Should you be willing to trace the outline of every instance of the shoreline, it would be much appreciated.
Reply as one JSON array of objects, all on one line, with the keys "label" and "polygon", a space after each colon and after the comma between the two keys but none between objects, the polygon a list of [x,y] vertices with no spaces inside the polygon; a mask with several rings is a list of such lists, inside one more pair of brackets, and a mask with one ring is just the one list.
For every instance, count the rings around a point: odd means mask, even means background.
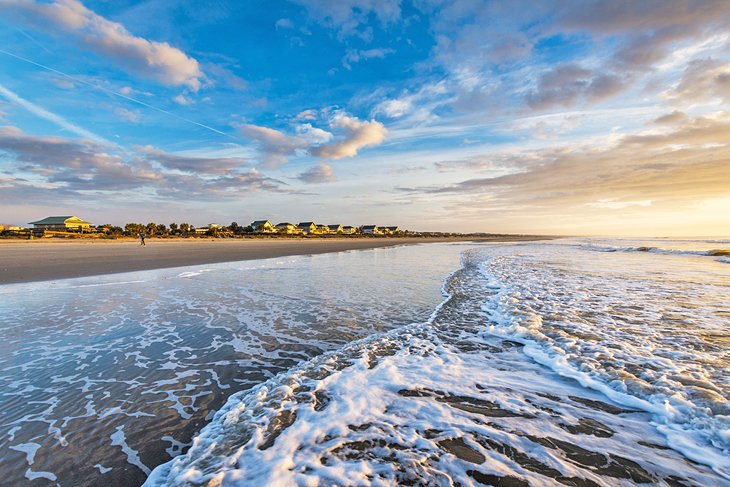
[{"label": "shoreline", "polygon": [[142,248],[137,240],[13,241],[0,242],[0,285],[53,280],[217,263],[252,260],[298,255],[307,255],[438,242],[508,242],[538,240],[556,238],[545,236],[499,235],[501,236],[472,238],[460,237],[434,238],[338,238],[316,239],[232,239],[179,240],[147,238],[147,245]]}]

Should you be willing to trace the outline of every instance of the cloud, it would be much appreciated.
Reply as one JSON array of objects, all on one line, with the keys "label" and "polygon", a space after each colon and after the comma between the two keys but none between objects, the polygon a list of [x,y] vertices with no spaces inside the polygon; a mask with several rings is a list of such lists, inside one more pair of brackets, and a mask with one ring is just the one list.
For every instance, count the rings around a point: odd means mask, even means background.
[{"label": "cloud", "polygon": [[[329,117],[328,124],[329,131],[315,127],[309,123],[299,124],[294,127],[297,135],[291,135],[275,129],[249,124],[241,126],[240,130],[244,136],[251,138],[258,143],[263,157],[262,160],[265,167],[278,167],[287,162],[288,158],[298,153],[303,154],[309,153],[313,156],[333,160],[356,156],[359,150],[365,147],[376,146],[383,142],[387,133],[386,129],[381,123],[374,120],[362,121],[355,117],[350,116],[341,111],[337,111]],[[305,114],[308,119],[318,112]]]},{"label": "cloud", "polygon": [[155,162],[168,169],[181,171],[196,174],[229,174],[236,170],[243,168],[247,165],[245,160],[238,158],[221,158],[184,156],[168,153],[150,146],[143,146],[134,148],[145,155],[147,160],[151,162]]},{"label": "cloud", "polygon": [[318,146],[326,143],[332,140],[333,134],[322,129],[314,127],[310,123],[307,123],[296,126],[296,134],[306,140],[310,146]]},{"label": "cloud", "polygon": [[684,113],[676,110],[668,114],[663,115],[657,118],[653,121],[655,124],[662,125],[674,125],[683,123],[688,121],[689,117]]},{"label": "cloud", "polygon": [[342,60],[342,66],[351,71],[352,65],[361,61],[375,58],[382,59],[387,55],[396,52],[392,49],[388,48],[378,48],[366,50],[348,49]]},{"label": "cloud", "polygon": [[362,121],[357,118],[338,113],[331,120],[330,127],[344,132],[344,136],[337,141],[330,144],[312,148],[311,153],[316,156],[328,159],[338,159],[357,156],[358,151],[362,148],[380,145],[384,141],[387,134],[387,130],[383,124],[374,120],[366,121]]},{"label": "cloud", "polygon": [[111,21],[95,13],[76,0],[59,0],[49,3],[41,3],[30,0],[0,0],[0,11],[19,19],[25,23],[44,32],[49,31],[71,37],[85,48],[114,63],[123,70],[145,78],[150,78],[169,86],[184,86],[193,91],[197,91],[204,80],[204,76],[197,61],[178,49],[164,42],[152,41],[133,35],[121,24]]},{"label": "cloud", "polygon": [[306,149],[308,145],[306,140],[302,137],[289,135],[277,130],[261,126],[247,124],[240,127],[242,134],[256,141],[259,145],[263,154],[263,166],[271,168],[275,168],[280,166],[288,161],[288,157],[294,155],[296,151]]},{"label": "cloud", "polygon": [[617,76],[609,74],[596,74],[575,64],[565,64],[553,68],[542,74],[535,90],[527,95],[527,102],[531,108],[542,109],[560,106],[568,107],[580,101],[588,101],[592,102],[602,100],[619,92],[623,87],[623,82]]},{"label": "cloud", "polygon": [[191,98],[187,97],[183,94],[179,94],[173,98],[173,101],[180,105],[186,106],[194,103],[194,102]]},{"label": "cloud", "polygon": [[309,109],[303,111],[296,115],[295,120],[300,121],[309,121],[316,120],[318,117],[318,111],[313,109]]},{"label": "cloud", "polygon": [[372,29],[368,24],[371,15],[377,18],[382,26],[386,26],[399,20],[401,15],[400,0],[339,0],[335,2],[327,0],[294,0],[306,8],[311,18],[322,25],[336,29],[341,40],[354,35],[368,41],[372,38]]},{"label": "cloud", "polygon": [[697,59],[689,62],[683,73],[682,77],[675,89],[664,92],[667,97],[687,102],[693,102],[709,100],[716,98],[725,102],[730,102],[730,62],[709,58],[704,59]]},{"label": "cloud", "polygon": [[131,110],[124,108],[119,107],[114,110],[115,114],[121,119],[128,122],[133,123],[139,123],[141,119],[141,110]]},{"label": "cloud", "polygon": [[491,203],[512,208],[551,208],[563,211],[572,206],[583,206],[607,200],[616,208],[628,202],[644,201],[661,202],[696,202],[711,198],[726,197],[730,190],[730,118],[694,118],[668,132],[631,135],[620,138],[616,143],[599,147],[587,145],[566,145],[534,151],[497,154],[507,167],[512,167],[511,173],[489,177],[469,179],[453,184],[415,188],[401,188],[401,191],[431,195],[462,195],[472,199],[478,195],[489,195]]},{"label": "cloud", "polygon": [[293,29],[294,25],[290,18],[279,18],[275,23],[275,27],[277,30],[280,29]]},{"label": "cloud", "polygon": [[336,181],[336,177],[332,167],[325,163],[320,163],[318,166],[314,166],[298,175],[297,178],[302,181],[308,183],[324,183]]},{"label": "cloud", "polygon": [[0,200],[11,201],[24,192],[48,198],[55,195],[53,202],[61,197],[79,200],[91,190],[97,198],[119,192],[137,191],[142,199],[159,198],[211,200],[222,197],[240,198],[242,189],[248,191],[289,192],[286,183],[266,176],[254,169],[242,170],[246,162],[236,158],[213,158],[185,156],[167,153],[150,146],[138,147],[135,152],[117,151],[112,153],[108,147],[89,140],[27,134],[15,126],[0,127],[0,152],[8,155],[8,166],[14,176],[3,183],[0,193]]},{"label": "cloud", "polygon": [[495,162],[496,156],[477,156],[475,157],[461,160],[443,161],[439,161],[434,164],[435,169],[439,172],[464,171],[477,171],[492,170],[502,165]]},{"label": "cloud", "polygon": [[97,135],[70,122],[64,118],[43,108],[29,101],[24,99],[0,84],[0,96],[4,97],[11,102],[23,108],[36,115],[57,125],[63,129],[82,137],[101,143],[112,145],[109,141]]},{"label": "cloud", "polygon": [[142,161],[127,163],[120,155],[109,152],[107,147],[90,140],[77,140],[58,137],[40,137],[27,134],[14,126],[0,127],[0,150],[15,157],[16,163],[16,172],[31,173],[51,184],[64,184],[80,189],[118,190],[140,186],[157,180],[158,176]]},{"label": "cloud", "polygon": [[590,2],[580,2],[576,5],[565,4],[556,14],[555,29],[561,29],[565,32],[587,32],[596,39],[605,38],[617,45],[613,58],[610,62],[625,69],[636,70],[646,70],[670,54],[673,46],[698,36],[704,36],[713,31],[725,32],[730,24],[730,17],[725,0],[650,0],[642,2],[623,1],[618,4],[594,0]]}]

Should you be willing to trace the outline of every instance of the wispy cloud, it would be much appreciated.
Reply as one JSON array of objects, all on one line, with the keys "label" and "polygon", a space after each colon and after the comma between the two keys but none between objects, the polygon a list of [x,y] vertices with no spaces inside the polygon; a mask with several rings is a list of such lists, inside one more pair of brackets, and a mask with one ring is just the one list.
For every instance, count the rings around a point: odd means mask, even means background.
[{"label": "wispy cloud", "polygon": [[31,0],[0,0],[0,11],[17,19],[37,29],[70,35],[83,47],[98,54],[124,70],[145,78],[150,78],[169,86],[184,86],[193,91],[199,90],[204,79],[204,76],[197,61],[180,50],[164,42],[152,41],[131,34],[123,25],[109,20],[95,13],[76,0],[59,0],[49,3],[42,3]]},{"label": "wispy cloud", "polygon": [[56,114],[49,111],[44,108],[25,99],[16,94],[1,84],[0,85],[0,94],[9,101],[23,108],[37,116],[55,124],[61,128],[76,135],[83,137],[87,139],[108,145],[114,145],[102,137],[95,134],[77,125],[70,122],[64,118]]},{"label": "wispy cloud", "polygon": [[361,61],[371,59],[384,59],[387,55],[396,52],[392,49],[388,48],[375,48],[366,50],[348,49],[342,60],[342,66],[351,71],[352,65]]},{"label": "wispy cloud", "polygon": [[433,195],[490,195],[492,202],[497,201],[506,206],[563,209],[576,205],[588,205],[603,201],[610,201],[616,209],[626,202],[650,200],[657,202],[668,201],[701,201],[708,198],[726,196],[730,191],[730,166],[726,163],[730,157],[730,122],[727,117],[713,118],[700,117],[688,121],[668,132],[628,135],[607,146],[565,145],[533,151],[496,154],[492,158],[502,161],[502,166],[511,168],[511,173],[464,180],[455,184],[437,185],[414,188],[403,188],[401,191]]},{"label": "wispy cloud", "polygon": [[[151,146],[136,147],[134,151],[114,149],[91,140],[28,134],[13,126],[0,127],[0,151],[11,157],[7,163],[15,176],[6,181],[0,193],[0,199],[13,196],[18,188],[31,189],[38,194],[49,191],[57,191],[59,196],[78,198],[87,191],[93,191],[97,197],[117,192],[144,189],[145,199],[193,198],[205,200],[219,198],[241,198],[241,191],[289,192],[286,183],[267,176],[254,169],[246,168],[246,162],[239,158],[188,156],[169,153]],[[30,177],[19,177],[22,173]]]}]

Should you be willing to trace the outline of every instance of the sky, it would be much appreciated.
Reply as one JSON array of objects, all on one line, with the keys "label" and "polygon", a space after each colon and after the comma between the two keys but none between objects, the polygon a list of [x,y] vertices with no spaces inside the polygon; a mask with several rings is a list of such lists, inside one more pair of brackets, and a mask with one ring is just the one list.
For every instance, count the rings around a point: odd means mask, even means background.
[{"label": "sky", "polygon": [[76,215],[95,224],[137,222],[245,225],[257,219],[351,225],[378,224],[427,231],[645,236],[730,235],[730,10],[726,0],[597,1],[355,0],[230,1],[220,0],[52,0],[0,0],[0,223],[23,225],[50,215]]}]

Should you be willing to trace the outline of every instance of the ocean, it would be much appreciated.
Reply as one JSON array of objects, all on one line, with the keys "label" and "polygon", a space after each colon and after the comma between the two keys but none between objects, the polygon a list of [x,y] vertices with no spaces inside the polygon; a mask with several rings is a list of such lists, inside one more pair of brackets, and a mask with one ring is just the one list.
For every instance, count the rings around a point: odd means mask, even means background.
[{"label": "ocean", "polygon": [[730,485],[730,255],[730,239],[669,240],[565,239],[517,244],[444,243],[170,269],[0,287],[0,470],[9,484],[51,485],[424,485]]}]

